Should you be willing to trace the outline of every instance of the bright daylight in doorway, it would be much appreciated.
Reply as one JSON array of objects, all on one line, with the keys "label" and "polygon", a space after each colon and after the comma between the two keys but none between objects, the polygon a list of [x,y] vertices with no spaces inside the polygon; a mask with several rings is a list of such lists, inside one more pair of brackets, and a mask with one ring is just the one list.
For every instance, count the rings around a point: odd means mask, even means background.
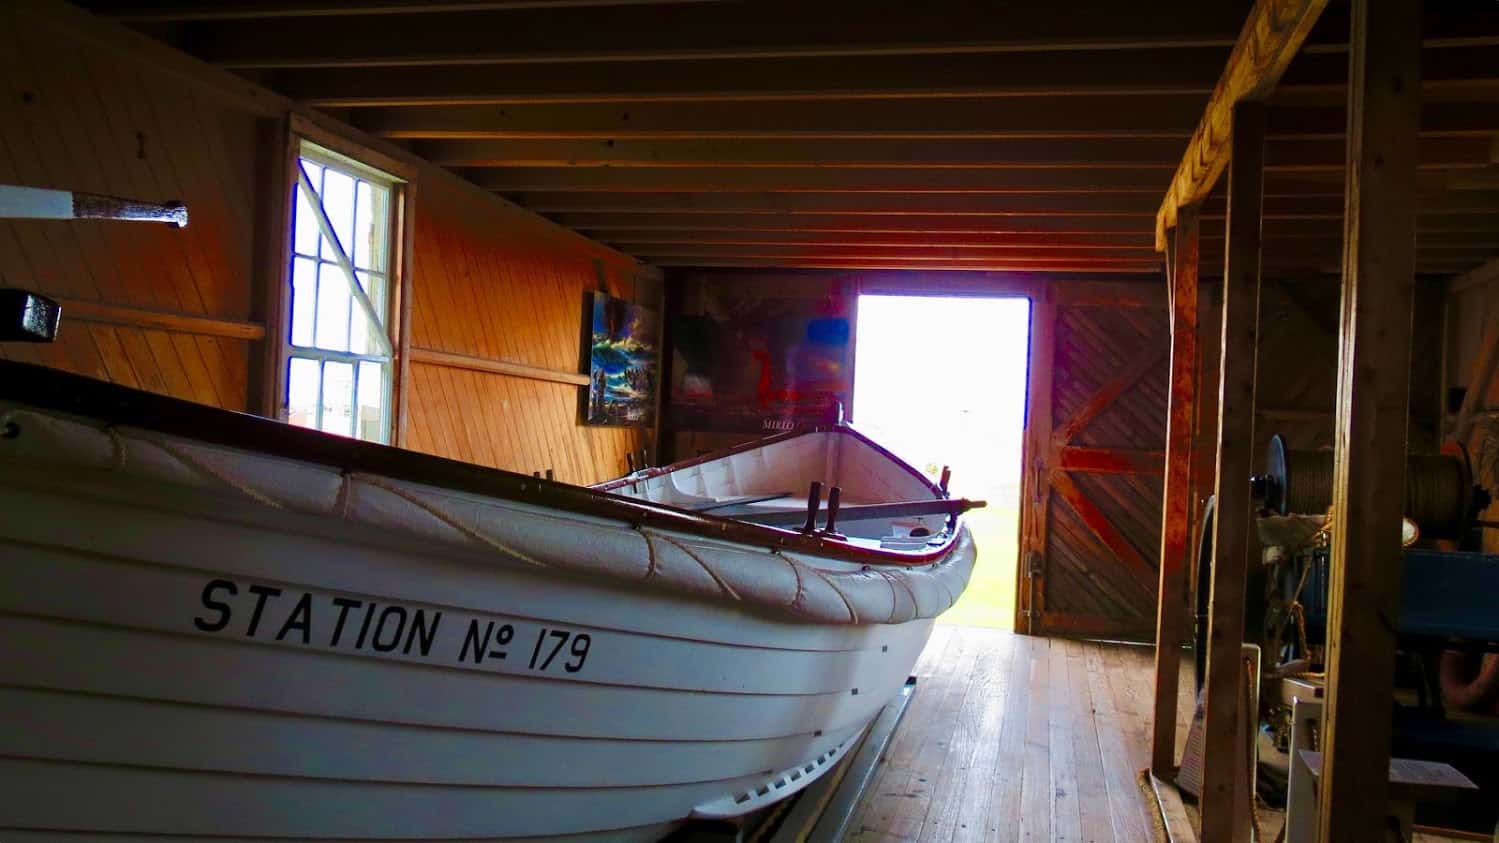
[{"label": "bright daylight in doorway", "polygon": [[973,578],[961,600],[940,618],[943,623],[1006,627],[1013,623],[1023,432],[1026,395],[1030,302],[1024,298],[995,298],[863,295],[858,302],[853,419],[855,426],[934,478],[945,464],[953,468],[952,491],[955,496],[985,499],[990,505],[967,516],[980,552]]}]

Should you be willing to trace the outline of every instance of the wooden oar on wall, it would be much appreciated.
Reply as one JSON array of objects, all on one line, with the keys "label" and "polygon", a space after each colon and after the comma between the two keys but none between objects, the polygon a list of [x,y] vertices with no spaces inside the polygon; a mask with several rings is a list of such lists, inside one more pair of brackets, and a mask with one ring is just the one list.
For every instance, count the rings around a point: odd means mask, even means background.
[{"label": "wooden oar on wall", "polygon": [[155,203],[96,194],[11,185],[0,185],[0,218],[65,220],[72,219],[100,219],[167,223],[179,228],[187,226],[188,221],[187,207],[180,202]]}]

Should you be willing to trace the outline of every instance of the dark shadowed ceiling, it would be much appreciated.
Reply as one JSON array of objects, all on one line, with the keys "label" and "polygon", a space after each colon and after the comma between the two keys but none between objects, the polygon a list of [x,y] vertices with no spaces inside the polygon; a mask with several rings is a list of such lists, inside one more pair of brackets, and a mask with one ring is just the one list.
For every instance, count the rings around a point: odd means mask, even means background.
[{"label": "dark shadowed ceiling", "polygon": [[[885,0],[481,0],[423,3],[388,0],[155,0],[93,3],[84,5],[403,145],[509,199],[656,265],[1004,269],[1094,272],[1159,272],[1153,245],[1153,217],[1250,7],[1248,2],[896,2]],[[1426,4],[1419,267],[1425,273],[1459,273],[1499,254],[1499,2],[1452,0]],[[1340,250],[1348,9],[1334,1],[1275,94],[1267,158],[1265,266],[1272,275],[1337,270]],[[1206,208],[1204,261],[1221,259],[1222,198]]]}]

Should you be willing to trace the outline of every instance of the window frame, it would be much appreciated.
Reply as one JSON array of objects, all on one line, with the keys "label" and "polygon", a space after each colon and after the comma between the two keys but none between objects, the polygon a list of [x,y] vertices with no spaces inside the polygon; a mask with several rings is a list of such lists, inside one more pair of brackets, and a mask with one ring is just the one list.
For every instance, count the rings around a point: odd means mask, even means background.
[{"label": "window frame", "polygon": [[410,357],[411,261],[416,167],[320,126],[307,117],[293,113],[287,123],[282,183],[282,208],[274,279],[268,285],[271,293],[268,311],[274,315],[274,333],[268,333],[266,403],[275,419],[289,423],[288,367],[292,358],[352,360],[360,355],[291,345],[292,271],[296,254],[293,228],[302,170],[300,159],[306,156],[309,160],[390,185],[390,240],[386,271],[385,328],[390,347],[389,378],[389,403],[386,409],[385,443],[400,447],[405,445]]}]

